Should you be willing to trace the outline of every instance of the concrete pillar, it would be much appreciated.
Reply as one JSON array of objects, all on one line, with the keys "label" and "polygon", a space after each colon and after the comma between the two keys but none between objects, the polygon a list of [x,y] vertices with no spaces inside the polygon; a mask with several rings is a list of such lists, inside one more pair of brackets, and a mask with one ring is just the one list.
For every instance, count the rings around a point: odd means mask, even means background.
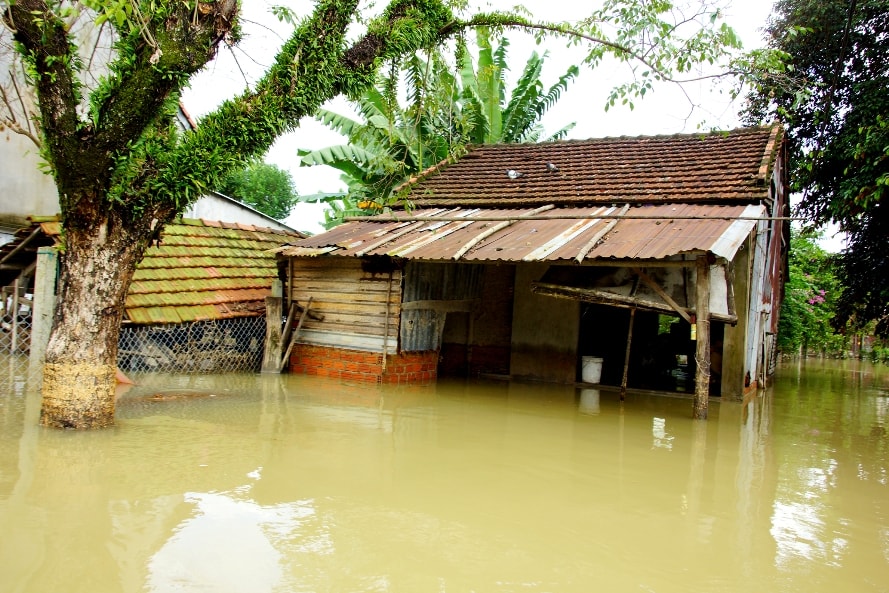
[{"label": "concrete pillar", "polygon": [[39,247],[37,255],[37,262],[35,274],[30,351],[30,365],[42,365],[53,324],[53,319],[56,297],[56,282],[58,274],[58,253],[55,247]]}]

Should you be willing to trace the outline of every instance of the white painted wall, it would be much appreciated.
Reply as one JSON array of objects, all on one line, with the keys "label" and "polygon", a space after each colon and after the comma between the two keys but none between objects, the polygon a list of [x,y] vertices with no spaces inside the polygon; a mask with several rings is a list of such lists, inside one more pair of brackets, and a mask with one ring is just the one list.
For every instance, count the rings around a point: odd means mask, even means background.
[{"label": "white painted wall", "polygon": [[260,212],[234,199],[218,193],[211,193],[200,198],[182,214],[183,218],[194,218],[213,221],[233,222],[289,231],[295,230],[287,225]]},{"label": "white painted wall", "polygon": [[27,224],[26,217],[35,215],[46,216],[58,213],[58,195],[52,177],[41,172],[39,168],[40,160],[36,147],[31,140],[6,128],[0,134],[0,231],[13,231]]}]

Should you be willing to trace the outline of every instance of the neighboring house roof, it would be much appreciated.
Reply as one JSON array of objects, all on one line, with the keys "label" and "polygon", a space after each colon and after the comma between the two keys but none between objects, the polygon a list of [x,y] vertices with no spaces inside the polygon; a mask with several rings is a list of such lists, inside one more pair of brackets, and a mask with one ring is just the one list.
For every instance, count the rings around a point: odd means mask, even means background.
[{"label": "neighboring house roof", "polygon": [[[183,219],[165,227],[159,244],[150,247],[137,268],[126,300],[125,319],[137,324],[171,323],[263,315],[265,310],[265,297],[269,296],[272,282],[278,276],[275,256],[272,250],[284,243],[301,238],[303,234],[249,225],[192,219]],[[60,224],[55,218],[35,220],[30,228],[19,231],[22,237],[41,236],[59,238]],[[13,257],[36,257],[37,246],[48,241],[32,239],[26,247],[15,253]],[[0,248],[0,270],[15,248],[18,240]]]},{"label": "neighboring house roof", "polygon": [[411,259],[477,261],[588,261],[598,259],[661,259],[688,253],[709,252],[730,260],[766,209],[762,204],[769,196],[769,177],[780,149],[781,127],[752,128],[720,133],[480,146],[455,163],[441,165],[410,181],[403,191],[418,210],[385,214],[348,223],[278,250],[287,256],[315,256],[325,254],[344,256],[386,255]]},{"label": "neighboring house roof", "polygon": [[533,144],[479,145],[453,164],[443,163],[426,171],[395,191],[408,192],[407,198],[417,207],[474,207],[632,203],[752,203],[767,197],[769,172],[780,148],[782,127],[777,124],[769,127],[744,128],[727,132],[573,140]]}]

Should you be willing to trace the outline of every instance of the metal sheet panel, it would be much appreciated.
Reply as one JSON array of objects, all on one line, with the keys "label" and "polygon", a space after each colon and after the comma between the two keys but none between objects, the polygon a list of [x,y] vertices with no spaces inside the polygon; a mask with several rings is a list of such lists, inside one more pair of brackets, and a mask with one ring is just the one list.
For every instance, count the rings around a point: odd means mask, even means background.
[{"label": "metal sheet panel", "polygon": [[[467,262],[572,261],[609,220],[608,215],[617,213],[618,207],[556,208],[523,220],[532,209],[463,209],[416,211],[393,222],[391,214],[382,215],[376,220],[350,222],[331,231],[298,242],[292,247],[282,250],[283,254],[299,257],[322,252],[337,256],[386,255],[413,260],[451,260],[466,246],[483,237],[459,258]],[[726,206],[699,204],[663,204],[631,208],[587,255],[584,261],[600,259],[663,259],[686,253],[710,252],[729,261],[755,225],[755,220],[740,219],[762,217],[766,210],[761,206]],[[488,236],[483,235],[506,218],[512,222]]]}]

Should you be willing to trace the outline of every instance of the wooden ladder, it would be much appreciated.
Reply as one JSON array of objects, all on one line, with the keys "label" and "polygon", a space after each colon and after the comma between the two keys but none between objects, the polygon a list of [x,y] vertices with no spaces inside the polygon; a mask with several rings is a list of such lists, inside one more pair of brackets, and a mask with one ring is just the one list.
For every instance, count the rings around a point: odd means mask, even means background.
[{"label": "wooden ladder", "polygon": [[304,321],[308,314],[312,303],[313,297],[310,296],[304,308],[303,308],[296,326],[291,333],[292,323],[297,305],[295,301],[292,303],[285,326],[282,333],[282,344],[287,343],[288,345],[282,357],[278,362],[277,369],[278,373],[282,372],[291,354]]}]

